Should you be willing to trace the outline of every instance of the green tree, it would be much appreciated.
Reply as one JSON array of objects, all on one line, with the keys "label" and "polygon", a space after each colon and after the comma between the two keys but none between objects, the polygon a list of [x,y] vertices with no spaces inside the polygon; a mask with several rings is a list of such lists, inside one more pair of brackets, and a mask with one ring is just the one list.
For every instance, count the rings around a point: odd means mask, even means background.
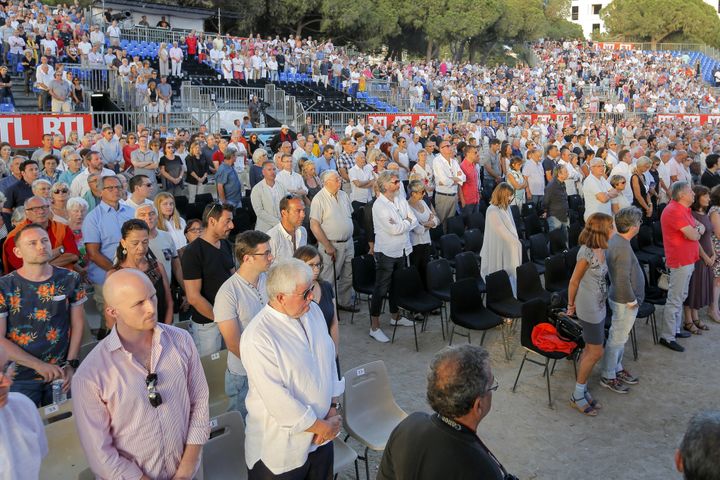
[{"label": "green tree", "polygon": [[545,12],[543,8],[542,0],[504,0],[504,11],[495,24],[493,29],[498,40],[507,41],[531,41],[540,38],[546,30],[546,21]]},{"label": "green tree", "polygon": [[602,10],[601,16],[609,33],[624,38],[637,37],[650,41],[654,46],[671,35],[681,33],[688,39],[705,43],[715,46],[719,46],[720,20],[715,9],[701,0],[615,0]]},{"label": "green tree", "polygon": [[321,27],[323,32],[345,42],[350,42],[363,49],[377,49],[390,37],[400,33],[400,28],[398,22],[398,10],[393,0],[355,0],[351,3],[344,0],[323,0],[321,9],[322,15],[322,22]]}]

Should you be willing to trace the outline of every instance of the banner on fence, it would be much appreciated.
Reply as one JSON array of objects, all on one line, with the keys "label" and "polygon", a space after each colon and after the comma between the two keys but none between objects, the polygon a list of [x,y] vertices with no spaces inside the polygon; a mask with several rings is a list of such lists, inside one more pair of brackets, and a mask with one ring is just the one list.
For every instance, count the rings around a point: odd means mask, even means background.
[{"label": "banner on fence", "polygon": [[368,114],[367,119],[367,124],[370,125],[377,123],[387,127],[397,121],[401,123],[409,123],[414,127],[417,123],[426,122],[431,122],[436,120],[437,116],[436,114]]},{"label": "banner on fence", "polygon": [[544,123],[548,123],[552,121],[557,122],[564,124],[572,124],[574,120],[574,114],[560,113],[548,114],[533,113],[529,114],[517,114],[517,119],[522,122],[530,121],[532,125],[539,122]]},{"label": "banner on fence", "polygon": [[712,114],[657,114],[657,122],[664,122],[678,120],[703,125],[707,123],[720,124],[720,115]]},{"label": "banner on fence", "polygon": [[14,148],[33,148],[41,146],[43,134],[59,134],[65,137],[72,131],[77,131],[79,138],[92,129],[92,114],[11,114],[0,116],[0,141],[7,142]]}]

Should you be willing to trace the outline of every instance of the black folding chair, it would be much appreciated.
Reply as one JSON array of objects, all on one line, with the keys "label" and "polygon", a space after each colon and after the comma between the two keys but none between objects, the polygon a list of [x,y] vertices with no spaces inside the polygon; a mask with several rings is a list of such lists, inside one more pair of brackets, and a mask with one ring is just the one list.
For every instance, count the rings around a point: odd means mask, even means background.
[{"label": "black folding chair", "polygon": [[452,324],[449,341],[449,345],[452,345],[453,337],[455,333],[455,326],[459,326],[467,329],[467,334],[457,332],[458,335],[467,337],[469,343],[471,343],[471,330],[483,331],[480,344],[483,344],[487,331],[500,325],[504,322],[501,317],[484,307],[481,302],[476,301],[479,294],[476,283],[469,278],[456,281],[451,288],[450,313],[450,319]]}]

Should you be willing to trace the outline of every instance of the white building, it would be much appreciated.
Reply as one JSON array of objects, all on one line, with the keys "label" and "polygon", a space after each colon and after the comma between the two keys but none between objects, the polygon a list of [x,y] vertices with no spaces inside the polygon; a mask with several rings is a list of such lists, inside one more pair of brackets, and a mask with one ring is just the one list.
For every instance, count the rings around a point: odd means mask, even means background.
[{"label": "white building", "polygon": [[[593,32],[605,32],[604,25],[599,12],[613,0],[572,0],[571,5],[571,14],[569,20],[580,25],[586,38],[590,38]],[[720,0],[703,0],[708,4],[712,6],[720,15]]]}]

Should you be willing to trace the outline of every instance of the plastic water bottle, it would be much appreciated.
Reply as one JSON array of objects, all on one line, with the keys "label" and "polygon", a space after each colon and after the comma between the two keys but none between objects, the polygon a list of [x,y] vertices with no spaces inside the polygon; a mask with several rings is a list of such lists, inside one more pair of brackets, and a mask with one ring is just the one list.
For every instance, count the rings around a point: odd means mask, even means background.
[{"label": "plastic water bottle", "polygon": [[64,403],[67,399],[67,394],[62,390],[64,381],[61,379],[57,379],[52,382],[52,388],[53,404],[58,405]]}]

